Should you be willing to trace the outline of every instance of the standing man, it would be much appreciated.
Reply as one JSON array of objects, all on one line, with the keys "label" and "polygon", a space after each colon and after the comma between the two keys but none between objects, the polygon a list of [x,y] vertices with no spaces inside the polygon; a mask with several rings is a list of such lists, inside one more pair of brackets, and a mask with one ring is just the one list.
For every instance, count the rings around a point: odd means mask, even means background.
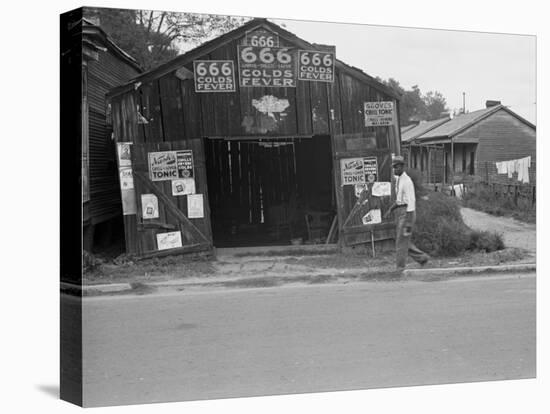
[{"label": "standing man", "polygon": [[406,265],[407,254],[409,255],[416,261],[424,266],[429,260],[429,256],[414,245],[411,241],[413,227],[416,219],[416,201],[414,183],[404,170],[404,160],[402,156],[395,156],[392,161],[393,170],[396,177],[396,201],[391,206],[384,216],[386,218],[395,210],[396,232],[396,263],[398,271],[403,271]]}]

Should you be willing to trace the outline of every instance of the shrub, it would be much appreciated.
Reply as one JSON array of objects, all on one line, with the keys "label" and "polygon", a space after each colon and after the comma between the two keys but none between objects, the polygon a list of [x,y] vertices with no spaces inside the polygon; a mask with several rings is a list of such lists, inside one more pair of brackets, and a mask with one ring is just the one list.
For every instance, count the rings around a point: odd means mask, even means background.
[{"label": "shrub", "polygon": [[421,197],[417,199],[417,219],[414,233],[413,234],[413,242],[420,248],[432,256],[457,256],[464,252],[468,247],[470,243],[470,230],[464,223],[460,211],[460,207],[456,198],[447,196],[444,194],[435,192],[429,194],[423,198]]},{"label": "shrub", "polygon": [[503,239],[501,235],[495,232],[481,231],[471,231],[468,249],[476,251],[484,251],[488,253],[493,252],[499,250],[503,250],[505,247]]}]

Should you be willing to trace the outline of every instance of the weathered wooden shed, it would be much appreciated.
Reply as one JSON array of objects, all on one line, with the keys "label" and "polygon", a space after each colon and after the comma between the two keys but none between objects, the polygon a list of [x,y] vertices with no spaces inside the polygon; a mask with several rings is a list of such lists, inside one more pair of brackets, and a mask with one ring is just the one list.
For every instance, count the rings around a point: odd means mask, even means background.
[{"label": "weathered wooden shed", "polygon": [[102,223],[108,223],[115,218],[122,216],[120,191],[117,175],[115,144],[111,136],[111,130],[106,121],[108,109],[105,96],[110,89],[120,85],[142,72],[141,68],[133,58],[115,44],[100,27],[85,19],[81,19],[70,28],[74,38],[82,48],[82,176],[84,246],[86,250],[92,250],[95,228]]},{"label": "weathered wooden shed", "polygon": [[[336,59],[334,47],[309,43],[266,19],[253,19],[241,27],[204,44],[155,69],[140,75],[109,93],[114,137],[119,146],[119,164],[122,180],[126,244],[127,252],[143,256],[177,252],[205,251],[220,246],[282,244],[339,240],[342,247],[393,238],[393,224],[364,216],[372,209],[384,210],[391,203],[389,194],[371,195],[374,182],[392,182],[391,155],[400,153],[400,137],[398,121],[399,95],[367,74]],[[388,192],[390,185],[379,187]]]}]

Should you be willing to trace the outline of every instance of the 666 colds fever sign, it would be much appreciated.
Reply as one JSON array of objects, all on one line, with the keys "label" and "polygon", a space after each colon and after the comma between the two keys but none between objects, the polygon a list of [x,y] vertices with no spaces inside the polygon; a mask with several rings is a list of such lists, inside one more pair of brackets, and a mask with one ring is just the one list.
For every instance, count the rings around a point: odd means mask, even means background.
[{"label": "666 colds fever sign", "polygon": [[299,52],[299,71],[298,80],[312,81],[334,82],[334,78],[335,52],[325,52],[301,50]]},{"label": "666 colds fever sign", "polygon": [[235,79],[234,62],[230,60],[198,60],[193,62],[194,68],[195,91],[200,93],[217,92],[236,92]]},{"label": "666 colds fever sign", "polygon": [[249,46],[238,46],[239,71],[240,87],[296,87],[296,77],[295,52],[288,48]]}]

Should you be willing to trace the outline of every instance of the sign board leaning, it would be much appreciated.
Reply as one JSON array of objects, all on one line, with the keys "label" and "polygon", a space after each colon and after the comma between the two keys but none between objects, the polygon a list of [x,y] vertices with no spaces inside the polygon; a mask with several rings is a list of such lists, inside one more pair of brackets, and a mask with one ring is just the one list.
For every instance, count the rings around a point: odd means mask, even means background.
[{"label": "sign board leaning", "polygon": [[296,87],[297,78],[296,69],[296,52],[289,48],[270,47],[238,46],[239,79],[241,87]]},{"label": "sign board leaning", "polygon": [[395,112],[394,103],[391,101],[381,101],[377,102],[364,102],[365,127],[389,126],[393,125],[395,120]]},{"label": "sign board leaning", "polygon": [[298,62],[299,67],[298,74],[298,79],[308,81],[334,82],[335,66],[335,52],[326,52],[314,51],[300,50]]},{"label": "sign board leaning", "polygon": [[340,160],[341,174],[341,186],[350,185],[365,184],[364,162],[363,158],[349,158]]},{"label": "sign board leaning", "polygon": [[198,60],[193,62],[194,70],[195,92],[201,93],[218,92],[236,92],[234,62],[230,60]]}]

